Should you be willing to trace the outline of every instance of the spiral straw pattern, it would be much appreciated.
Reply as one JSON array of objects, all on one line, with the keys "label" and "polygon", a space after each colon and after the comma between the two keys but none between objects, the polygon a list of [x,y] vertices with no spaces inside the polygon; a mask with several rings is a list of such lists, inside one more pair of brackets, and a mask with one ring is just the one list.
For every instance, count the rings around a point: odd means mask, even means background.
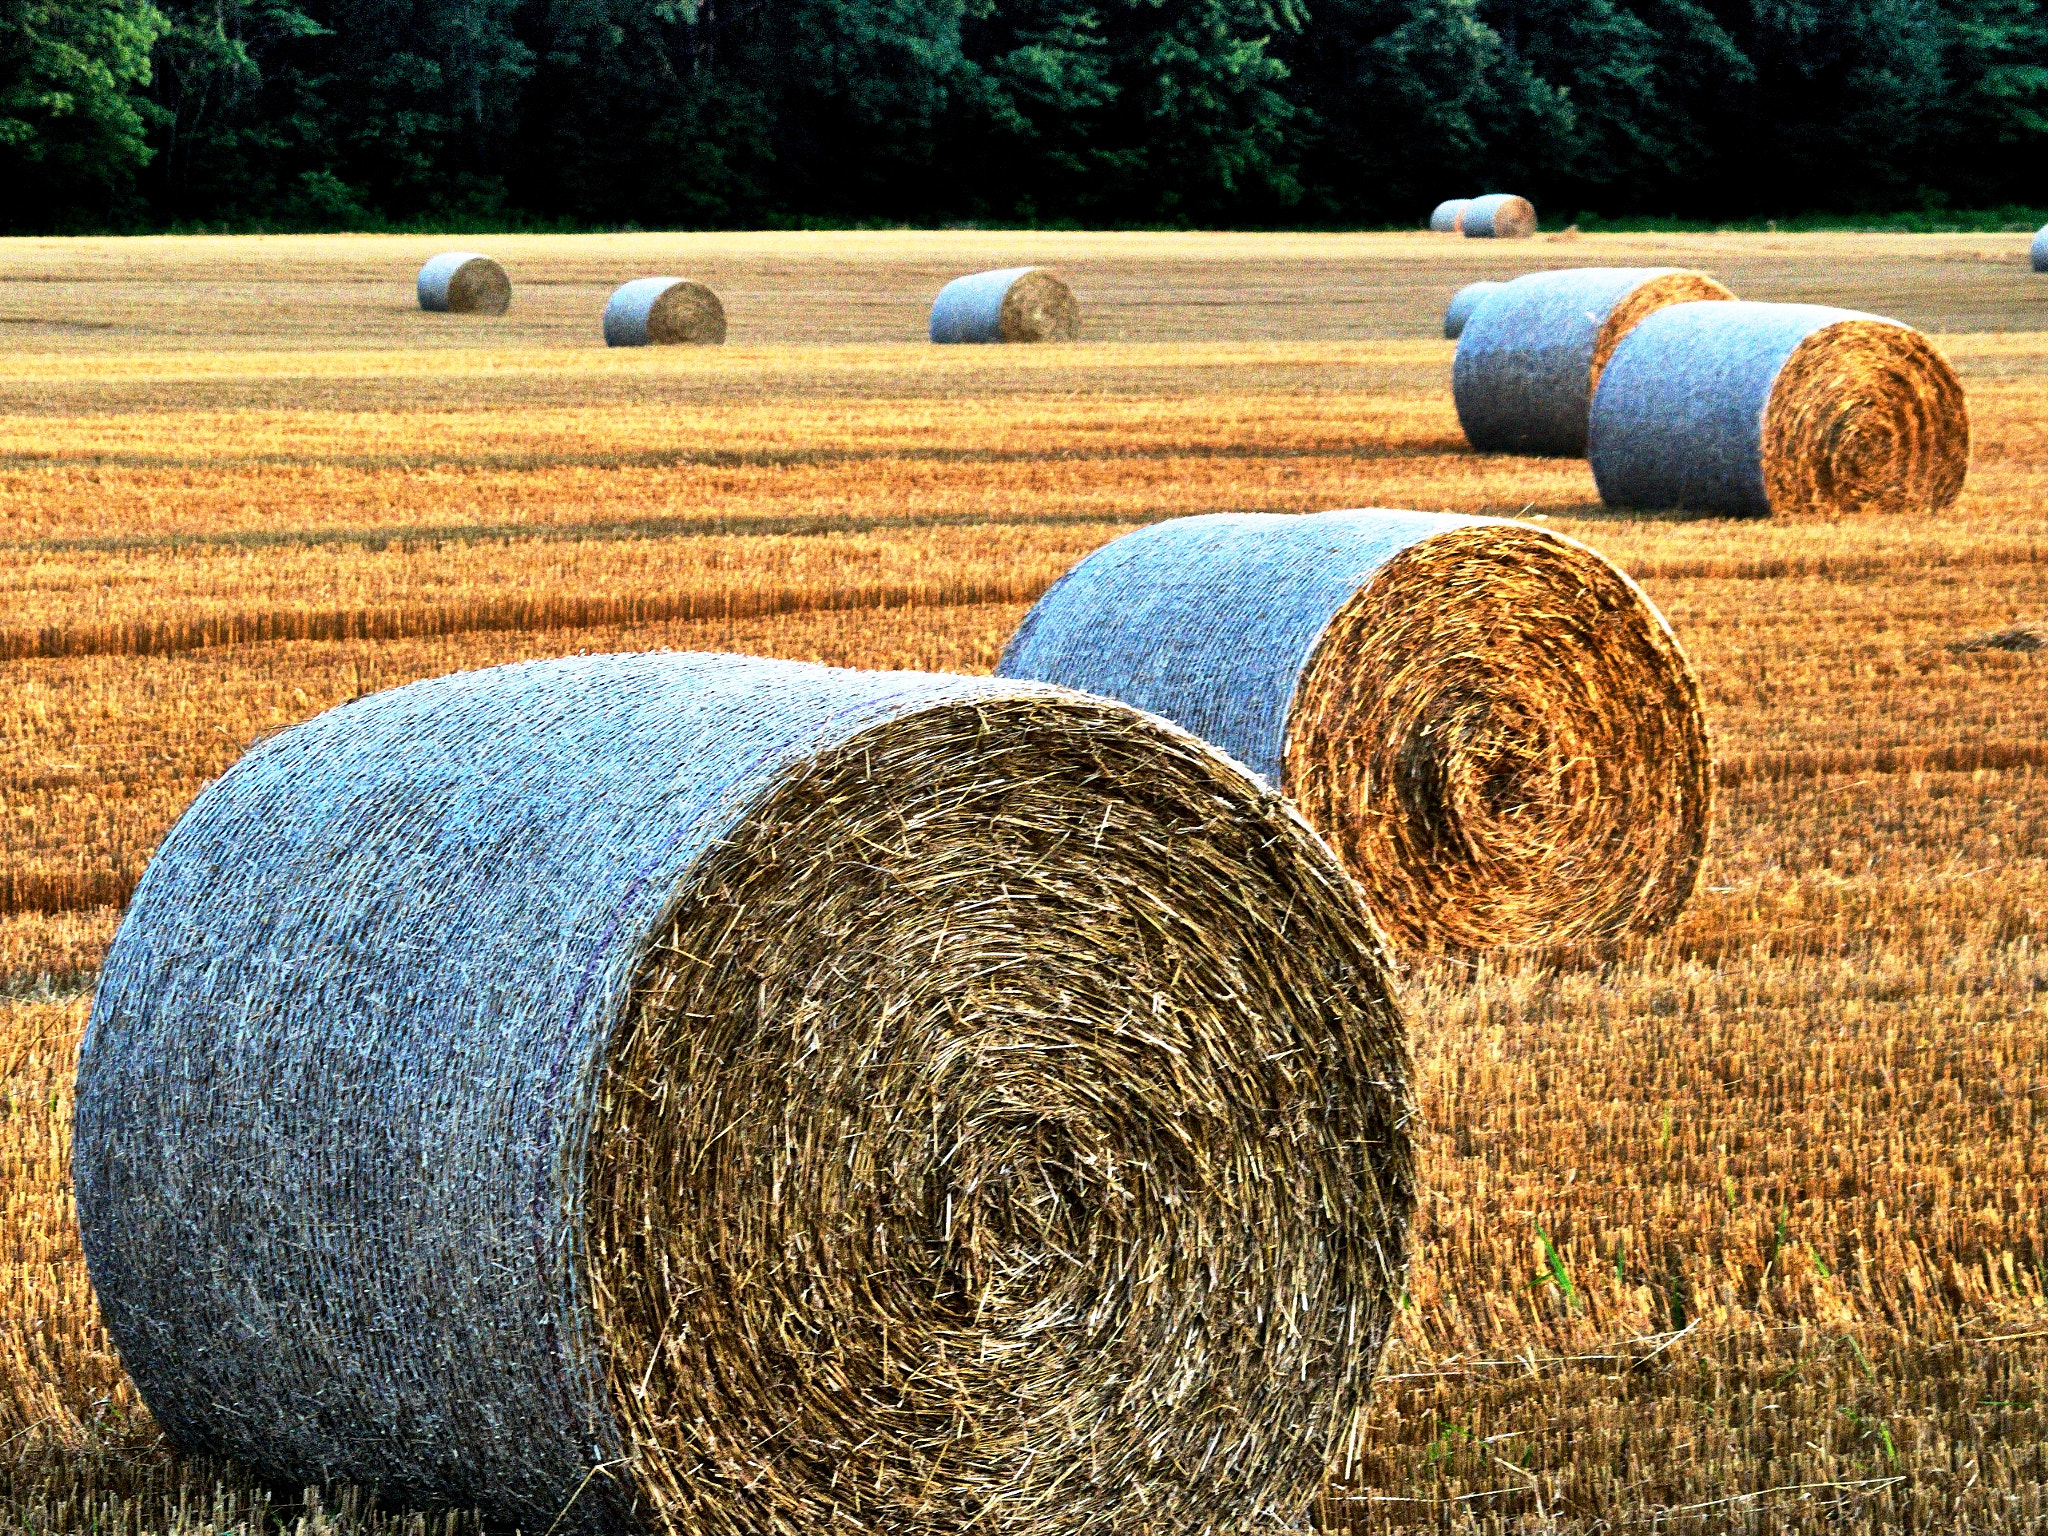
[{"label": "spiral straw pattern", "polygon": [[1742,516],[1944,511],[1961,495],[1971,448],[1967,401],[1953,369],[1924,335],[1893,320],[1819,305],[1679,304],[1648,317],[1620,344],[1595,394],[1589,426],[1589,455],[1602,499],[1616,506],[1684,509]]},{"label": "spiral straw pattern", "polygon": [[1298,1522],[1366,1390],[1402,1284],[1413,1185],[1405,1047],[1378,935],[1334,856],[1281,800],[1197,740],[1117,704],[1029,684],[674,655],[576,658],[434,680],[349,704],[265,742],[200,797],[154,860],[112,951],[82,1053],[75,1168],[86,1254],[115,1339],[157,1419],[184,1450],[228,1455],[289,1486],[341,1478],[535,1532],[1234,1532]]},{"label": "spiral straw pattern", "polygon": [[1284,788],[1345,860],[1382,925],[1409,950],[1460,951],[1564,942],[1660,928],[1689,898],[1708,844],[1714,772],[1696,680],[1667,624],[1631,581],[1590,549],[1550,532],[1506,520],[1369,509],[1299,516],[1225,514],[1177,520],[1129,534],[1084,559],[1043,597],[1006,648],[998,674],[1041,679],[1124,699],[1205,735]]}]

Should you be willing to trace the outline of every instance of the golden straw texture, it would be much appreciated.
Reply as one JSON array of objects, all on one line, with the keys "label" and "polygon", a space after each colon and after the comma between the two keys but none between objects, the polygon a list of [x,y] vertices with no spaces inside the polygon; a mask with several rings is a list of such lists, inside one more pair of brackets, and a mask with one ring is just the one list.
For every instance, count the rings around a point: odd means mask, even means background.
[{"label": "golden straw texture", "polygon": [[1397,1101],[1366,1085],[1399,1056],[1392,1018],[1346,958],[1366,935],[1331,929],[1330,879],[1309,845],[1224,809],[1237,791],[1206,754],[1158,752],[1153,734],[1106,712],[1075,731],[1076,707],[1037,700],[924,715],[863,735],[784,786],[713,859],[654,953],[619,1041],[593,1146],[592,1267],[614,1398],[639,1449],[633,1476],[673,1531],[1186,1531],[1244,1528],[1301,1511],[1365,1386],[1397,1296],[1407,1172]]},{"label": "golden straw texture", "polygon": [[1378,917],[1407,946],[1445,951],[1531,945],[1658,929],[1673,919],[1692,892],[1709,840],[1713,769],[1696,680],[1666,623],[1628,579],[1590,549],[1543,531],[1490,523],[1453,530],[1415,544],[1390,560],[1331,621],[1298,684],[1289,727],[1284,785],[1361,882]]},{"label": "golden straw texture", "polygon": [[1110,701],[993,679],[856,672],[726,655],[572,657],[440,678],[357,700],[266,740],[198,798],[153,859],[109,956],[81,1059],[73,1163],[84,1248],[112,1336],[156,1420],[187,1454],[223,1454],[288,1487],[349,1480],[418,1508],[478,1508],[491,1527],[543,1532],[1232,1532],[1299,1522],[1366,1394],[1404,1282],[1413,1182],[1406,1046],[1379,934],[1337,860],[1285,801],[1193,737]]},{"label": "golden straw texture", "polygon": [[1762,459],[1767,498],[1773,514],[1946,511],[1961,493],[1969,461],[1968,409],[1959,379],[1926,337],[1914,330],[1886,322],[1845,320],[1806,337],[1779,372],[1764,419]]},{"label": "golden straw texture", "polygon": [[1053,273],[1041,268],[1028,271],[1011,284],[1003,297],[999,321],[1000,334],[1004,342],[1072,341],[1078,339],[1080,327],[1079,306],[1069,286]]}]

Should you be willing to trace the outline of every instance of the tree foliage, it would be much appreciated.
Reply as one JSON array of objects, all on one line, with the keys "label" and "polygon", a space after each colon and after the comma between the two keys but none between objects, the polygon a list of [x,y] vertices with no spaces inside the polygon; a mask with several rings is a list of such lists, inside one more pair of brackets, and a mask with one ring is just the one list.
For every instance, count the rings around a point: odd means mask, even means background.
[{"label": "tree foliage", "polygon": [[2038,202],[2048,135],[2048,8],[2034,0],[141,0],[0,0],[0,163],[23,190],[3,215],[14,229],[216,222],[329,228],[428,218],[661,227],[881,220],[1117,223],[1408,223],[1445,195],[1511,186],[1552,209],[1715,217]]}]

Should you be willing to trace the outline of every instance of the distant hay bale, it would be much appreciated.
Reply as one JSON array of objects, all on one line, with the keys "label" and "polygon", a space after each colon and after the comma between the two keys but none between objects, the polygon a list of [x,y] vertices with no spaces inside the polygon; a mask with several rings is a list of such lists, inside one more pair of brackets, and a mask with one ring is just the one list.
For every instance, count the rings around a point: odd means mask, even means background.
[{"label": "distant hay bale", "polygon": [[1060,342],[1078,339],[1080,322],[1079,306],[1069,286],[1052,272],[1038,267],[1017,267],[968,275],[947,282],[934,301],[929,320],[930,341],[938,344]]},{"label": "distant hay bale", "polygon": [[1433,210],[1429,224],[1430,231],[1437,233],[1458,233],[1462,231],[1462,218],[1472,199],[1459,198],[1443,201]]},{"label": "distant hay bale", "polygon": [[1526,239],[1536,233],[1538,226],[1536,211],[1527,199],[1511,194],[1495,193],[1472,199],[1464,211],[1461,222],[1462,233],[1468,238]]},{"label": "distant hay bale", "polygon": [[2044,225],[2035,235],[2030,246],[2030,260],[2033,272],[2048,272],[2048,225]]},{"label": "distant hay bale", "polygon": [[1123,700],[1168,718],[1216,743],[1292,796],[1353,871],[1382,925],[1410,949],[1454,951],[1544,944],[1654,929],[1670,921],[1691,894],[1709,837],[1713,769],[1696,681],[1668,625],[1629,579],[1590,549],[1524,522],[1368,508],[1312,515],[1220,514],[1166,521],[1124,536],[1083,559],[1038,601],[1004,651],[997,674],[1054,682]]},{"label": "distant hay bale", "polygon": [[507,312],[511,298],[511,281],[501,265],[489,256],[470,252],[448,252],[433,257],[421,267],[416,284],[419,306],[426,311],[498,316]]},{"label": "distant hay bale", "polygon": [[1507,283],[1482,316],[1466,326],[1454,361],[1453,392],[1460,423],[1472,447],[1481,452],[1576,456],[1586,453],[1588,413],[1594,389],[1617,345],[1648,313],[1675,303],[1734,298],[1725,287],[1700,272],[1670,268],[1581,268],[1528,274]]},{"label": "distant hay bale", "polygon": [[1946,510],[1962,491],[1969,460],[1969,419],[1963,388],[1945,359],[1922,334],[1893,320],[1827,306],[1739,302],[1676,305],[1651,314],[1622,341],[1601,377],[1590,412],[1589,455],[1602,501],[1621,507],[1674,508],[1738,516]]},{"label": "distant hay bale", "polygon": [[1445,338],[1455,340],[1461,336],[1474,310],[1487,295],[1504,287],[1505,283],[1494,281],[1477,281],[1462,288],[1454,295],[1445,312],[1443,330]]},{"label": "distant hay bale", "polygon": [[717,294],[700,282],[676,277],[652,277],[632,280],[618,287],[609,299],[602,320],[607,346],[723,344],[728,333],[724,308]]},{"label": "distant hay bale", "polygon": [[998,1531],[1246,1530],[1302,1516],[1365,1394],[1402,1286],[1413,1183],[1407,1056],[1380,938],[1334,856],[1284,803],[1199,741],[1117,704],[1029,684],[674,654],[567,658],[446,677],[352,702],[265,741],[200,796],[157,851],[107,959],[81,1058],[73,1160],[84,1247],[109,1329],[157,1421],[186,1452],[226,1455],[287,1486],[347,1479],[414,1506],[478,1507],[493,1527],[533,1532]]}]

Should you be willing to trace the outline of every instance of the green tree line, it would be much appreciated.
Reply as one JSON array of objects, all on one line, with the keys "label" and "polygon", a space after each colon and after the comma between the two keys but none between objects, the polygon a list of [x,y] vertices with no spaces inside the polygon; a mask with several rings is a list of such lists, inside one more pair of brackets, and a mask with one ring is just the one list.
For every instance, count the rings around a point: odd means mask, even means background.
[{"label": "green tree line", "polygon": [[690,227],[863,221],[1295,225],[1414,224],[1440,197],[1512,188],[1547,210],[1714,218],[2041,203],[2048,183],[2048,5],[2030,0],[0,0],[0,219],[10,231],[187,227],[368,228],[397,224]]}]

